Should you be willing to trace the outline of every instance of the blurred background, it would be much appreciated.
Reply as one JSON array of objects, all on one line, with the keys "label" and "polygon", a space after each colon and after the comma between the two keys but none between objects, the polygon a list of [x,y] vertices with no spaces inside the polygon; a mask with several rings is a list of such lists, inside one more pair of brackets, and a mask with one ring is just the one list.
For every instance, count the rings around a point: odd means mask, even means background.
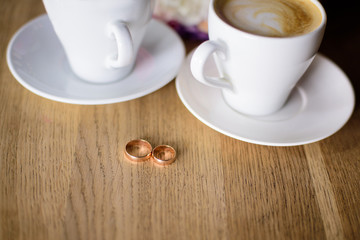
[{"label": "blurred background", "polygon": [[[327,13],[328,20],[323,42],[320,48],[320,52],[327,56],[343,69],[350,79],[356,92],[356,96],[360,95],[360,27],[360,19],[358,14],[359,8],[354,4],[357,2],[343,2],[331,0],[325,0],[321,2]],[[359,98],[357,96],[356,102],[358,106]]]}]

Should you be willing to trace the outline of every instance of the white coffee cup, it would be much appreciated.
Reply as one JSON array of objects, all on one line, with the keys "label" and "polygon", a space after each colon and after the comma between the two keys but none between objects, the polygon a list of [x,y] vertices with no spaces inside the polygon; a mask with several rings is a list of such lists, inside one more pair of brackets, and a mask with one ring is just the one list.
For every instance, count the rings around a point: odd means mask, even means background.
[{"label": "white coffee cup", "polygon": [[135,63],[137,54],[146,31],[147,26],[152,17],[153,5],[153,0],[43,0],[48,15],[56,33],[62,44],[71,67],[74,73],[79,77],[84,80],[96,83],[106,83],[122,79],[126,76],[133,70]]},{"label": "white coffee cup", "polygon": [[[322,40],[326,23],[326,14],[320,3],[315,0],[304,0],[311,2],[318,10],[321,18],[318,25],[309,32],[290,36],[267,36],[262,33],[254,32],[236,27],[219,13],[219,2],[234,1],[232,0],[211,0],[208,19],[209,29],[209,40],[201,44],[195,51],[191,60],[191,70],[194,77],[199,81],[209,86],[216,87],[222,89],[224,100],[236,111],[249,115],[265,115],[273,113],[280,109],[285,103],[293,88],[308,68],[315,56]],[[205,63],[210,56],[214,57],[220,77],[204,76]],[[239,9],[239,6],[230,6],[230,9]],[[233,14],[234,17],[244,17],[240,15]],[[251,3],[251,0],[244,0]]]}]

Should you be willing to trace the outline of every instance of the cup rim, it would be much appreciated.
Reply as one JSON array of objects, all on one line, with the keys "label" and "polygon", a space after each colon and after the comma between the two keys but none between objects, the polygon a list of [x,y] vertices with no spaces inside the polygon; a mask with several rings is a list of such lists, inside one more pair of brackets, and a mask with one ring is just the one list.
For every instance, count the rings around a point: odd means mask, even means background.
[{"label": "cup rim", "polygon": [[[215,1],[219,1],[217,0],[211,0],[209,11],[212,11],[215,16],[226,26],[238,32],[248,36],[248,37],[255,38],[273,39],[276,40],[281,41],[289,39],[298,39],[303,38],[316,33],[323,30],[325,28],[327,21],[327,15],[325,10],[321,3],[317,0],[308,0],[310,1],[316,5],[320,11],[322,15],[322,20],[318,27],[315,29],[307,33],[293,36],[278,37],[272,36],[266,36],[253,33],[242,30],[233,26],[222,19],[218,14],[215,9],[214,5]],[[209,15],[210,17],[210,12]]]}]

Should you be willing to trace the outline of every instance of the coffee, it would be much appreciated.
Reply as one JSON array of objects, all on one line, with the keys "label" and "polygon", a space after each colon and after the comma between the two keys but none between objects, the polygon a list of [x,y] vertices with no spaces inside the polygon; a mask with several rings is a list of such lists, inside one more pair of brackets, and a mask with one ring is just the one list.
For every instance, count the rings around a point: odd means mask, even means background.
[{"label": "coffee", "polygon": [[264,36],[275,37],[288,37],[300,35],[313,31],[322,23],[322,14],[318,7],[314,3],[309,0],[214,0],[214,6],[215,10],[219,17],[220,17],[231,26],[250,33]]}]

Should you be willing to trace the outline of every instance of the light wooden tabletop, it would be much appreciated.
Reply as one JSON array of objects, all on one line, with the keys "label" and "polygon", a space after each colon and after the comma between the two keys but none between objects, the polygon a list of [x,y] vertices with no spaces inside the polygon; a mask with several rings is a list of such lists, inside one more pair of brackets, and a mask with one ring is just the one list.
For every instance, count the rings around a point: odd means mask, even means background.
[{"label": "light wooden tabletop", "polygon": [[[82,106],[55,102],[35,95],[20,85],[11,74],[7,66],[5,52],[11,36],[27,21],[45,12],[40,0],[2,0],[0,7],[0,215],[0,239],[85,239],[331,239],[360,239],[360,110],[358,106],[347,124],[333,136],[316,143],[294,147],[273,147],[256,145],[233,139],[213,130],[195,118],[184,106],[177,95],[174,81],[150,95],[127,102],[96,106]],[[344,11],[333,8],[328,10],[329,24],[321,51],[342,67],[353,83],[357,95],[359,95],[359,33],[341,24],[340,19],[354,20],[355,10]],[[124,160],[123,153],[126,142],[137,138],[146,139],[154,145],[170,144],[177,150],[178,156],[176,162],[167,167],[158,167],[150,162],[134,164]],[[188,51],[198,44],[186,41]]]}]

